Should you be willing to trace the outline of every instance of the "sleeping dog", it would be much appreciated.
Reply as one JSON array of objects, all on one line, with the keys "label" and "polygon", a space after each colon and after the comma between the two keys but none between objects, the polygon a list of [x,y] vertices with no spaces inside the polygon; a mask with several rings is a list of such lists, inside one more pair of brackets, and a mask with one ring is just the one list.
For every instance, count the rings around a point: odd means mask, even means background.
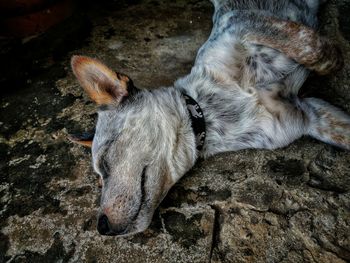
[{"label": "sleeping dog", "polygon": [[326,75],[342,66],[342,58],[339,49],[329,40],[318,35],[315,30],[320,0],[212,0],[215,8],[211,35],[198,52],[193,68],[188,75],[177,80],[172,87],[144,90],[136,88],[128,76],[115,72],[96,59],[75,55],[71,62],[74,74],[88,95],[98,106],[98,119],[94,134],[81,136],[71,136],[71,140],[92,147],[93,167],[102,178],[102,194],[97,227],[101,235],[115,235],[124,236],[143,231],[149,226],[155,210],[169,190],[195,163],[199,157],[207,157],[217,153],[251,148],[274,149],[285,146],[304,135],[308,135],[339,147],[350,150],[350,117],[325,101],[315,98],[299,98],[297,93],[311,71]]}]

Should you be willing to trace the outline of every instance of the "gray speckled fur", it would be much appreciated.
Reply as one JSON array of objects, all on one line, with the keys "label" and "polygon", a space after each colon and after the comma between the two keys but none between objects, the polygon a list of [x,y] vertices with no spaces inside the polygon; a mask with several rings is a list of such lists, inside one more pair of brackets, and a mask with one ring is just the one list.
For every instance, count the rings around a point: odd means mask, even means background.
[{"label": "gray speckled fur", "polygon": [[[274,149],[285,146],[306,133],[320,139],[350,149],[350,118],[325,102],[315,99],[300,100],[296,94],[308,75],[308,70],[277,50],[249,43],[245,39],[245,34],[259,34],[273,36],[276,32],[265,24],[261,17],[267,16],[296,21],[315,28],[317,23],[316,12],[320,1],[284,0],[252,0],[226,1],[212,0],[215,7],[213,30],[208,40],[199,51],[193,68],[190,74],[176,81],[173,87],[159,89],[151,91],[142,91],[120,105],[100,111],[92,148],[93,162],[96,171],[104,177],[100,212],[108,216],[111,226],[116,233],[121,229],[125,229],[123,235],[139,232],[147,228],[151,221],[154,211],[173,184],[177,181],[192,167],[199,156],[205,157],[221,152],[252,148]],[[207,135],[203,151],[196,152],[195,138],[182,94],[187,93],[199,103],[205,115],[207,130]],[[337,132],[345,134],[345,140],[342,144],[335,141],[328,124],[334,119],[344,125]],[[144,186],[141,178],[142,171],[145,171]],[[325,110],[329,119],[322,117]],[[320,127],[325,130],[321,135]]]}]

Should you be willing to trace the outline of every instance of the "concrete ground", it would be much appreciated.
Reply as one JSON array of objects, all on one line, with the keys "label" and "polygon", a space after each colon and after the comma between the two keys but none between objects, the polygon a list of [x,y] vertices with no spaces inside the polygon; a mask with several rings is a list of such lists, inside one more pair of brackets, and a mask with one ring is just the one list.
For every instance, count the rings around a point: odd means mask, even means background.
[{"label": "concrete ground", "polygon": [[[154,215],[152,225],[146,232],[127,238],[103,237],[96,232],[96,216],[100,191],[97,178],[91,167],[89,150],[67,141],[67,133],[91,130],[96,117],[93,105],[82,92],[70,69],[69,60],[72,54],[83,54],[99,58],[115,69],[130,75],[138,87],[151,88],[172,84],[176,78],[189,72],[197,50],[210,33],[212,7],[208,1],[196,0],[185,1],[145,0],[141,1],[105,1],[101,4],[90,4],[80,8],[76,15],[38,38],[22,43],[12,40],[2,40],[0,55],[2,75],[0,79],[2,96],[0,102],[0,262],[230,262],[350,262],[350,153],[308,138],[302,138],[286,148],[274,151],[250,150],[221,154],[199,162],[170,192]],[[305,85],[304,93],[318,96],[350,112],[350,0],[329,1],[321,12],[321,32],[336,40],[344,51],[345,67],[340,72],[326,77],[312,76]]]}]

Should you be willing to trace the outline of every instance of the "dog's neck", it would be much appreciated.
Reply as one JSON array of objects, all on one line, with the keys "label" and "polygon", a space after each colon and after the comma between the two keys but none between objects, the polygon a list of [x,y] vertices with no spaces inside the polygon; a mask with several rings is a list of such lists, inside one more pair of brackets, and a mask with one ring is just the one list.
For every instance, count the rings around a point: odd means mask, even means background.
[{"label": "dog's neck", "polygon": [[[221,152],[232,151],[249,148],[264,148],[269,143],[262,130],[263,124],[257,117],[263,115],[264,111],[258,104],[255,97],[248,93],[242,92],[238,89],[233,87],[238,83],[223,84],[216,81],[210,77],[210,74],[205,74],[204,68],[194,67],[190,74],[176,81],[174,87],[157,89],[151,91],[153,103],[158,105],[166,115],[173,127],[178,127],[177,136],[181,136],[177,144],[189,152],[196,152],[195,157],[188,161],[186,167],[192,166],[198,157],[207,157]],[[206,131],[206,136],[203,149],[199,151],[196,150],[196,136],[193,130],[191,120],[183,94],[187,94],[197,102],[202,110],[205,119]],[[177,163],[187,162],[184,160],[180,160]]]},{"label": "dog's neck", "polygon": [[202,151],[205,142],[206,132],[205,118],[202,110],[199,104],[191,97],[187,94],[183,94],[183,96],[186,102],[186,106],[188,110],[193,130],[196,140],[196,148],[199,152]]},{"label": "dog's neck", "polygon": [[203,111],[204,117],[206,121],[206,137],[203,150],[199,152],[199,156],[206,157],[220,152],[240,150],[246,148],[261,148],[265,142],[263,138],[262,141],[253,140],[259,132],[259,127],[260,123],[257,123],[255,117],[261,109],[257,104],[254,97],[247,93],[238,92],[238,89],[233,88],[233,85],[239,85],[233,82],[228,85],[224,85],[208,76],[211,76],[205,73],[203,68],[198,67],[194,67],[189,75],[179,79],[175,83],[175,89],[179,90],[184,93],[192,97],[199,105]]}]

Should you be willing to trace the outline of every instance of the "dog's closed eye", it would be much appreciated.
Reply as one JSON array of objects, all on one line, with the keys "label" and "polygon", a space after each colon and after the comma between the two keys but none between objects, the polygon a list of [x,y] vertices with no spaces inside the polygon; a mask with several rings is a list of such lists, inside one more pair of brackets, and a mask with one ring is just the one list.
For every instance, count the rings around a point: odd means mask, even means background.
[{"label": "dog's closed eye", "polygon": [[107,179],[109,177],[110,173],[110,167],[106,159],[104,158],[103,157],[100,163],[99,169],[99,173],[100,172],[103,179]]}]

